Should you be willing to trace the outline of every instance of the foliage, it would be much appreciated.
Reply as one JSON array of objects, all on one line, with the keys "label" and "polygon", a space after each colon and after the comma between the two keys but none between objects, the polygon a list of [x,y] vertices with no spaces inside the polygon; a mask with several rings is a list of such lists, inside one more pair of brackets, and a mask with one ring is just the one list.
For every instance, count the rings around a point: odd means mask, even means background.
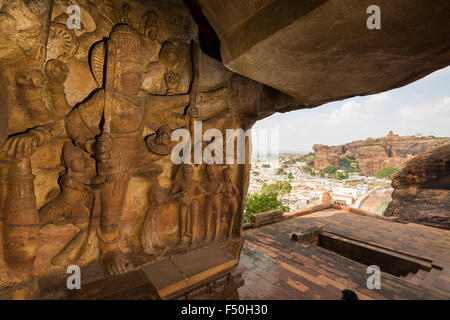
[{"label": "foliage", "polygon": [[268,164],[262,164],[262,168],[270,168],[270,165]]},{"label": "foliage", "polygon": [[298,159],[297,159],[298,161],[308,163],[314,160],[316,156],[315,153],[312,152],[302,156]]},{"label": "foliage", "polygon": [[261,193],[265,194],[276,193],[279,195],[283,195],[281,196],[288,195],[292,190],[292,186],[289,182],[285,181],[276,181],[275,183],[269,184],[265,184],[262,186]]},{"label": "foliage", "polygon": [[278,168],[277,173],[275,174],[280,175],[286,174],[285,170],[282,168]]},{"label": "foliage", "polygon": [[359,172],[359,165],[357,161],[355,160],[354,156],[349,156],[351,157],[342,158],[340,161],[341,168],[348,174],[348,173],[355,172]]},{"label": "foliage", "polygon": [[348,177],[348,173],[344,172],[345,173],[340,172],[336,172],[332,174],[329,174],[328,177],[330,178],[340,180],[347,179]]},{"label": "foliage", "polygon": [[255,214],[272,210],[280,209],[284,212],[288,212],[290,210],[289,206],[285,206],[282,202],[278,200],[278,194],[275,192],[265,194],[261,193],[252,193],[247,196],[246,200],[244,216],[243,218],[244,222],[250,222],[250,217]]},{"label": "foliage", "polygon": [[294,178],[293,174],[291,173],[293,172],[289,172],[288,177],[288,178],[291,182]]},{"label": "foliage", "polygon": [[390,179],[394,173],[400,171],[400,168],[393,166],[388,166],[380,169],[375,172],[375,177],[378,178],[383,178]]},{"label": "foliage", "polygon": [[302,168],[303,172],[312,176],[316,176],[315,170],[312,168],[308,166],[303,166]]},{"label": "foliage", "polygon": [[333,166],[328,166],[322,170],[320,170],[324,172],[322,173],[330,174],[334,174],[337,170],[337,168]]},{"label": "foliage", "polygon": [[329,166],[320,171],[319,174],[320,177],[327,177],[331,179],[343,180],[348,178],[348,173],[346,172],[343,173],[339,171],[337,171],[337,168],[333,166]]}]

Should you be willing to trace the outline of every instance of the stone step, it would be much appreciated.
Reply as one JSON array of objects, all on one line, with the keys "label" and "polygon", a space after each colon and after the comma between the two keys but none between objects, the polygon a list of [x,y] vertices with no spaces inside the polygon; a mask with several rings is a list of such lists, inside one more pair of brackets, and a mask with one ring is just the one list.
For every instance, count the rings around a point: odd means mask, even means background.
[{"label": "stone step", "polygon": [[420,280],[424,280],[428,274],[430,272],[423,269],[419,269],[416,273],[414,277],[413,278]]},{"label": "stone step", "polygon": [[423,283],[428,285],[433,286],[442,270],[436,268],[432,268],[427,274],[423,280]]},{"label": "stone step", "polygon": [[414,277],[415,273],[411,272],[407,274],[405,278],[406,280],[410,280]]},{"label": "stone step", "polygon": [[412,283],[417,285],[421,284],[424,279],[428,273],[426,270],[420,269],[408,280],[408,281]]}]

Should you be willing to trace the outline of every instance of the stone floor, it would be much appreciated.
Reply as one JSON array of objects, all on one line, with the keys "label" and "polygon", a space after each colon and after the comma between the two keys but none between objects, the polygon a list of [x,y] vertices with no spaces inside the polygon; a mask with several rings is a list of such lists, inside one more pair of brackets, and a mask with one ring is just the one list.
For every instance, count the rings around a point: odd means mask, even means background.
[{"label": "stone floor", "polygon": [[[341,290],[348,288],[356,292],[360,299],[450,299],[450,231],[410,223],[405,224],[367,217],[335,209],[328,209],[322,211],[255,229],[245,231],[245,243],[242,253],[239,268],[243,273],[245,285],[239,289],[240,299],[341,299]],[[401,278],[382,272],[380,290],[369,290],[365,284],[369,275],[365,265],[313,244],[305,244],[290,240],[290,236],[293,232],[297,233],[313,226],[323,226],[324,230],[366,243],[431,260],[443,269],[425,280]]]}]

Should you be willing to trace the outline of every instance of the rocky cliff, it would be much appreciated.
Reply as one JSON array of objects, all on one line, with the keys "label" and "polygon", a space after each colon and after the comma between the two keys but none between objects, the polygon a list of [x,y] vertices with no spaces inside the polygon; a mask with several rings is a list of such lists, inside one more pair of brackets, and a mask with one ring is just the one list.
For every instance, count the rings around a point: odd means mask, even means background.
[{"label": "rocky cliff", "polygon": [[393,166],[403,168],[406,162],[415,156],[442,145],[450,141],[450,138],[423,137],[409,136],[400,136],[395,134],[391,131],[387,136],[375,139],[371,138],[364,140],[356,141],[337,146],[315,145],[313,147],[315,153],[314,168],[320,170],[328,166],[334,166],[339,169],[344,169],[346,164],[355,167],[359,166],[360,172],[371,177],[378,170],[384,167]]},{"label": "rocky cliff", "polygon": [[385,211],[385,216],[398,216],[403,219],[414,222],[442,228],[446,229],[450,229],[450,142],[444,145],[429,151],[416,157],[407,163],[403,170],[397,173],[393,176],[392,185],[394,189],[392,196],[393,199]]}]

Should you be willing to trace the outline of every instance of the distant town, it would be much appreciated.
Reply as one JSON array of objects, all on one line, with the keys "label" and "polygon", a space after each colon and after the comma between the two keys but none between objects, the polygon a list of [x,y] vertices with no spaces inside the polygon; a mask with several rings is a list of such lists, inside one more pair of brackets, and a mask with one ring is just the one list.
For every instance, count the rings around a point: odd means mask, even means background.
[{"label": "distant town", "polygon": [[277,184],[283,184],[292,186],[287,188],[288,192],[279,192],[279,200],[292,211],[319,204],[324,192],[329,192],[334,202],[351,207],[360,208],[381,215],[387,206],[391,199],[392,188],[390,179],[367,176],[362,175],[358,172],[346,172],[346,170],[315,170],[308,165],[313,154],[301,154],[285,153],[280,155],[278,159],[271,157],[255,159],[252,166],[248,194],[260,193],[270,185]]},{"label": "distant town", "polygon": [[450,137],[418,136],[400,136],[391,131],[384,137],[369,138],[336,146],[318,145],[312,145],[313,152],[308,153],[294,152],[287,152],[276,155],[255,155],[252,159],[252,166],[244,220],[253,214],[267,210],[278,208],[288,211],[294,211],[319,204],[324,193],[329,193],[335,204],[356,208],[375,214],[382,215],[392,198],[391,176],[403,168],[407,162],[416,156],[432,149],[450,142]]}]

